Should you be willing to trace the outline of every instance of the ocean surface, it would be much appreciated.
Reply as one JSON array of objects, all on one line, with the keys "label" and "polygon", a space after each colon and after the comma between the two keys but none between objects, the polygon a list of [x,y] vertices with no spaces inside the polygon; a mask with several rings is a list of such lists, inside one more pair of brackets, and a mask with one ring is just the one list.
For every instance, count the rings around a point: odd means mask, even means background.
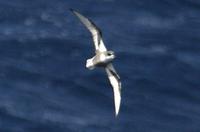
[{"label": "ocean surface", "polygon": [[[200,2],[197,0],[31,0],[0,0],[0,132],[200,132]],[[112,88],[103,69],[96,69],[91,71],[85,68],[86,60],[94,55],[93,44],[90,33],[86,29],[74,15],[69,11],[69,7],[75,9],[91,19],[100,27],[103,33],[103,38],[107,48],[116,52],[116,58],[113,64],[121,77],[122,85],[122,102],[119,116],[115,119]]]}]

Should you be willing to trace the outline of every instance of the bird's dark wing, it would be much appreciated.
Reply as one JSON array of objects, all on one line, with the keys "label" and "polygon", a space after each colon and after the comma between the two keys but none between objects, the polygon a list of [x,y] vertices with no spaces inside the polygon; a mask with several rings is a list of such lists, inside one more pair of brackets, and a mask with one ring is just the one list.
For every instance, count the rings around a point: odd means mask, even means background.
[{"label": "bird's dark wing", "polygon": [[109,80],[113,88],[114,95],[115,111],[116,116],[117,116],[120,108],[121,98],[121,83],[119,75],[117,73],[114,68],[112,64],[110,62],[110,65],[109,63],[105,69],[107,73]]},{"label": "bird's dark wing", "polygon": [[94,40],[95,50],[97,51],[104,52],[102,51],[107,51],[107,50],[103,42],[102,38],[102,34],[100,29],[90,20],[82,15],[76,11],[72,9],[70,9],[80,20],[86,27],[90,32],[92,34],[93,42]]}]

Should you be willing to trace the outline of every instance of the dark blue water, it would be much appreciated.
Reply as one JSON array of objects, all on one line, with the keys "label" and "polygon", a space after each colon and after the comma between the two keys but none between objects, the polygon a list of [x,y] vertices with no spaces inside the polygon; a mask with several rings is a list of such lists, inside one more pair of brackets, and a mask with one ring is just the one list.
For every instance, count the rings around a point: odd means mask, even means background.
[{"label": "dark blue water", "polygon": [[[12,1],[0,0],[0,132],[200,132],[200,126],[200,17],[200,2],[195,0],[83,0],[36,0],[32,1],[24,0],[18,0]],[[92,40],[89,33],[81,24],[75,16],[68,11],[68,8],[74,8],[93,20],[102,30],[105,42],[108,49],[116,51],[117,59],[113,62],[122,80],[122,103],[120,112],[118,118],[114,118],[113,93],[105,73],[102,69],[98,69],[90,71],[85,68],[86,59],[90,58],[94,55],[93,50]]]}]

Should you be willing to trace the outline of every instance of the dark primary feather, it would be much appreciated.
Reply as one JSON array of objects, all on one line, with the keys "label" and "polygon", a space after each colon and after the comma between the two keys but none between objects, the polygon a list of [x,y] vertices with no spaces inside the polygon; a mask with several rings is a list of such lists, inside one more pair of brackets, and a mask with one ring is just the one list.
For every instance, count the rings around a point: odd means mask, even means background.
[{"label": "dark primary feather", "polygon": [[[76,11],[72,9],[70,9],[71,12],[76,15],[88,30],[92,33],[93,37],[94,40],[95,36],[94,37],[94,32],[93,29],[95,29],[95,32],[98,34],[95,34],[96,35],[97,35],[96,39],[97,37],[97,46],[101,45],[100,44],[100,42],[102,38],[102,33],[100,29],[93,21],[88,18],[87,18]],[[94,42],[95,44],[95,39]]]}]

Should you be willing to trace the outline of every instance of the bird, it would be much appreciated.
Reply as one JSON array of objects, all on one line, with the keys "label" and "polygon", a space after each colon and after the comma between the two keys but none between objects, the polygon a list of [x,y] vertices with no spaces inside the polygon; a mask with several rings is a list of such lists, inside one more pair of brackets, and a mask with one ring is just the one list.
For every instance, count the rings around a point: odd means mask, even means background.
[{"label": "bird", "polygon": [[115,116],[117,117],[119,112],[121,101],[121,83],[120,78],[115,69],[112,63],[115,58],[115,53],[112,51],[107,49],[103,41],[102,37],[102,33],[99,27],[97,27],[95,23],[93,21],[86,17],[81,14],[75,10],[74,9],[70,9],[70,10],[74,15],[78,17],[78,18],[84,26],[88,29],[92,36],[93,41],[95,50],[95,56],[89,59],[87,59],[86,64],[86,68],[90,69],[88,70],[93,70],[94,68],[99,67],[104,68],[106,72],[111,85],[113,89],[114,97],[115,112]]}]

